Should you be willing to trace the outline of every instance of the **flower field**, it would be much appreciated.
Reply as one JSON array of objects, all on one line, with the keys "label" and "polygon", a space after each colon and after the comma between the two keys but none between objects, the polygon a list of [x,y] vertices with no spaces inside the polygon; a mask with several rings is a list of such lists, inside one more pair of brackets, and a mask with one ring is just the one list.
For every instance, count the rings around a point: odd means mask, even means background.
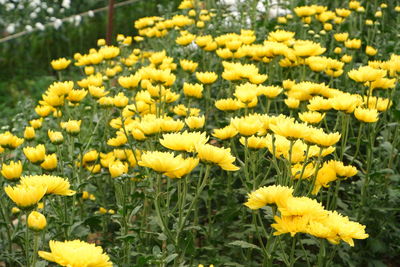
[{"label": "flower field", "polygon": [[19,117],[14,126],[0,132],[1,173],[0,184],[0,266],[68,266],[72,267],[147,266],[398,266],[400,259],[400,179],[399,150],[400,94],[397,89],[400,70],[400,6],[394,1],[213,1],[183,0],[171,15],[144,17],[133,22],[132,36],[118,34],[112,45],[100,38],[89,51],[80,51],[49,62],[57,80],[42,90],[41,97]]}]

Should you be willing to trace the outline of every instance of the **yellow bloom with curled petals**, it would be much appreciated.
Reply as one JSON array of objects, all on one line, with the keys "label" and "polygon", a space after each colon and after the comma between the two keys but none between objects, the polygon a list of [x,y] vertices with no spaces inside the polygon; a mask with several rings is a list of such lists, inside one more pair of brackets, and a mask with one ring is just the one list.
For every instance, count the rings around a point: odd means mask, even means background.
[{"label": "yellow bloom with curled petals", "polygon": [[46,155],[44,160],[41,164],[40,166],[44,169],[47,170],[52,170],[56,168],[57,166],[58,160],[57,162],[57,157],[56,153],[52,153],[54,154]]},{"label": "yellow bloom with curled petals", "polygon": [[211,84],[215,82],[218,78],[218,75],[214,72],[196,72],[196,77],[201,83],[206,84]]},{"label": "yellow bloom with curled petals", "polygon": [[285,98],[284,102],[289,108],[294,109],[298,108],[300,104],[300,100],[290,97],[286,99]]},{"label": "yellow bloom with curled petals", "polygon": [[188,132],[186,131],[182,133],[175,133],[163,134],[162,140],[161,138],[160,140],[160,144],[167,148],[171,149],[171,150],[191,152],[195,151],[195,148],[197,144],[204,144],[208,141],[208,137],[207,137],[205,132],[202,133],[198,132]]},{"label": "yellow bloom with curled petals", "polygon": [[270,226],[276,230],[273,234],[275,236],[283,234],[290,233],[291,236],[294,237],[296,233],[301,233],[306,231],[309,220],[310,219],[305,216],[286,216],[278,217],[280,216],[276,216],[274,217],[275,223]]},{"label": "yellow bloom with curled petals", "polygon": [[272,185],[267,187],[265,186],[261,187],[253,192],[248,194],[248,200],[244,205],[254,210],[259,209],[269,204],[275,204],[279,206],[283,205],[288,199],[293,197],[293,189],[289,187],[278,185]]},{"label": "yellow bloom with curled petals", "polygon": [[141,158],[138,162],[138,165],[143,167],[147,167],[152,169],[157,172],[162,173],[169,173],[173,172],[177,170],[181,167],[181,156],[175,156],[173,153],[169,152],[152,151],[148,151],[142,153]]},{"label": "yellow bloom with curled petals", "polygon": [[83,241],[78,240],[66,241],[62,242],[50,240],[49,245],[51,252],[39,251],[38,253],[40,257],[48,261],[54,262],[62,266],[77,267],[87,267],[91,266],[100,267],[111,267],[113,266],[108,255],[105,253],[101,247],[94,244],[87,243]]},{"label": "yellow bloom with curled petals", "polygon": [[33,206],[37,204],[43,197],[46,193],[47,187],[41,184],[34,184],[32,185],[18,185],[14,187],[10,186],[10,185],[4,188],[4,190],[8,196],[19,208],[24,209],[28,209]]},{"label": "yellow bloom with curled petals", "polygon": [[309,124],[314,124],[318,123],[325,117],[325,113],[323,114],[320,113],[315,111],[309,111],[307,112],[299,113],[299,118],[304,122],[311,123]]},{"label": "yellow bloom with curled petals", "polygon": [[194,72],[198,66],[198,63],[194,62],[190,60],[182,59],[184,60],[180,60],[180,64],[183,70],[187,71]]},{"label": "yellow bloom with curled petals", "polygon": [[70,189],[70,184],[68,180],[58,176],[46,175],[34,175],[30,176],[25,176],[21,177],[21,185],[27,187],[31,186],[40,185],[46,188],[45,194],[52,194],[66,196],[71,196],[75,194],[75,191],[71,190]]},{"label": "yellow bloom with curled petals", "polygon": [[17,179],[21,176],[22,170],[22,165],[21,161],[16,162],[12,161],[9,164],[3,163],[1,169],[1,173],[3,177],[10,180]]},{"label": "yellow bloom with curled petals", "polygon": [[252,149],[259,149],[267,147],[267,141],[265,137],[249,136],[251,137],[241,137],[239,140],[242,145]]},{"label": "yellow bloom with curled petals", "polygon": [[180,178],[186,175],[192,171],[198,164],[200,159],[196,158],[189,157],[184,159],[182,158],[181,157],[180,168],[174,171],[168,172],[165,173],[165,175],[171,178]]},{"label": "yellow bloom with curled petals", "polygon": [[60,122],[60,124],[61,128],[65,130],[69,133],[73,135],[78,134],[80,132],[81,120],[70,120],[67,122]]},{"label": "yellow bloom with curled petals", "polygon": [[61,70],[65,69],[70,65],[71,61],[72,60],[68,60],[65,58],[59,58],[59,59],[51,61],[51,65],[54,70]]},{"label": "yellow bloom with curled petals", "polygon": [[45,157],[46,150],[44,145],[42,144],[40,144],[35,147],[27,147],[23,148],[24,155],[26,156],[29,161],[35,164],[36,164],[40,163],[44,161]]},{"label": "yellow bloom with curled petals", "polygon": [[223,128],[218,129],[214,129],[212,134],[213,136],[222,140],[228,139],[233,137],[237,135],[239,133],[237,129],[232,125],[229,125]]},{"label": "yellow bloom with curled petals", "polygon": [[30,140],[35,138],[35,129],[32,127],[26,127],[24,131],[24,137],[26,140]]},{"label": "yellow bloom with curled petals", "polygon": [[88,91],[84,89],[79,89],[81,90],[71,90],[66,98],[68,100],[73,103],[77,103],[79,102],[87,95]]},{"label": "yellow bloom with curled petals", "polygon": [[246,136],[250,136],[255,134],[262,129],[263,125],[261,121],[258,116],[254,116],[250,115],[249,116],[241,117],[236,117],[231,119],[230,125],[232,125],[241,135]]},{"label": "yellow bloom with curled petals", "polygon": [[56,131],[48,130],[48,136],[50,140],[53,144],[59,144],[63,142],[63,136],[61,132]]},{"label": "yellow bloom with curled petals", "polygon": [[187,118],[185,120],[186,125],[191,129],[199,129],[204,127],[205,121],[205,116],[203,115],[201,116],[190,116]]},{"label": "yellow bloom with curled petals", "polygon": [[215,101],[215,105],[217,109],[224,111],[230,111],[237,110],[244,107],[245,105],[240,101],[236,99],[230,98],[226,99],[222,99]]},{"label": "yellow bloom with curled petals", "polygon": [[270,129],[276,134],[283,136],[287,138],[302,138],[306,137],[309,134],[310,130],[308,126],[307,128],[307,125],[291,121],[292,120],[283,119],[274,124],[270,124]]},{"label": "yellow bloom with curled petals", "polygon": [[113,178],[123,175],[121,174],[126,174],[128,171],[128,165],[125,161],[123,164],[123,162],[119,160],[115,160],[117,161],[110,162],[108,168],[112,178]]},{"label": "yellow bloom with curled petals", "polygon": [[197,155],[201,161],[207,162],[214,163],[218,165],[223,169],[229,171],[236,171],[240,169],[240,168],[234,165],[233,162],[234,162],[236,158],[232,155],[229,148],[217,147],[212,145],[206,144],[198,144],[197,143],[196,148]]},{"label": "yellow bloom with curled petals", "polygon": [[186,81],[183,85],[183,91],[185,95],[186,96],[198,98],[202,98],[202,93],[204,89],[202,84],[194,84],[186,83]]},{"label": "yellow bloom with curled petals", "polygon": [[323,129],[317,128],[319,129],[313,128],[312,128],[309,133],[309,134],[304,137],[304,140],[310,143],[313,143],[321,147],[329,147],[335,144],[340,140],[341,136],[342,135],[337,132],[333,133],[329,133],[329,134],[324,132]]},{"label": "yellow bloom with curled petals", "polygon": [[378,121],[379,117],[379,114],[377,110],[375,109],[363,108],[359,107],[354,110],[354,115],[357,119],[358,120],[367,123],[372,123]]}]

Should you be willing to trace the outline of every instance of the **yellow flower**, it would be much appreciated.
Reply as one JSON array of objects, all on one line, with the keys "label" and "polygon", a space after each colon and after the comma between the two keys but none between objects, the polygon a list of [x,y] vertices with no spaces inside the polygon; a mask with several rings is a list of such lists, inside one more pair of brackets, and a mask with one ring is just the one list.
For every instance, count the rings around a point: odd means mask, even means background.
[{"label": "yellow flower", "polygon": [[183,86],[183,91],[185,95],[186,96],[198,98],[202,98],[202,93],[204,89],[202,84],[193,84],[187,83],[185,82]]},{"label": "yellow flower", "polygon": [[69,133],[73,135],[75,135],[79,133],[80,132],[81,120],[70,120],[67,122],[60,122],[60,124],[61,128],[65,130]]},{"label": "yellow flower", "polygon": [[246,104],[247,104],[253,101],[257,96],[258,91],[257,88],[258,88],[257,85],[251,84],[252,83],[247,83],[245,84],[237,85],[234,93],[234,96],[242,102]]},{"label": "yellow flower", "polygon": [[277,121],[276,124],[270,124],[270,129],[276,134],[283,136],[287,138],[293,138],[298,139],[306,137],[309,134],[310,130],[305,124],[303,124],[291,121],[292,120],[282,119],[284,120]]},{"label": "yellow flower", "polygon": [[7,147],[13,149],[21,145],[24,141],[24,139],[23,138],[19,138],[16,136],[14,136],[11,132],[7,131],[8,132],[2,133],[0,135],[0,146],[3,147]]},{"label": "yellow flower", "polygon": [[211,84],[215,82],[217,80],[218,76],[215,72],[196,72],[196,77],[201,83],[206,84]]},{"label": "yellow flower", "polygon": [[326,48],[321,47],[319,43],[317,43],[307,40],[299,40],[298,42],[297,40],[293,47],[295,56],[304,57],[315,56],[320,55],[326,51]]},{"label": "yellow flower", "polygon": [[44,161],[45,157],[46,150],[44,145],[42,144],[41,144],[34,147],[27,147],[23,148],[23,151],[28,160],[33,163],[36,164],[42,163]]},{"label": "yellow flower", "polygon": [[234,126],[230,125],[227,126],[223,128],[213,130],[213,136],[218,138],[222,140],[228,139],[233,137],[237,135],[239,133]]},{"label": "yellow flower", "polygon": [[166,172],[165,175],[171,178],[180,178],[186,175],[192,171],[198,164],[200,159],[196,158],[189,157],[184,159],[182,158],[180,158],[180,168],[174,171],[170,172]]},{"label": "yellow flower", "polygon": [[105,90],[104,86],[99,87],[93,86],[92,85],[88,87],[89,92],[92,96],[96,98],[100,98],[105,96],[110,92],[105,91]]},{"label": "yellow flower", "polygon": [[248,201],[244,205],[254,210],[259,209],[269,204],[275,204],[279,206],[283,206],[289,198],[293,198],[293,189],[285,186],[277,185],[273,185],[266,187],[264,186],[248,194]]},{"label": "yellow flower", "polygon": [[277,86],[258,86],[257,91],[257,95],[263,95],[271,99],[272,99],[278,96],[283,90],[281,87]]},{"label": "yellow flower", "polygon": [[240,101],[236,99],[229,98],[227,99],[222,99],[215,101],[215,105],[217,108],[218,109],[224,111],[230,111],[237,110],[244,107],[245,105]]},{"label": "yellow flower", "polygon": [[345,33],[338,33],[334,34],[334,37],[336,41],[340,42],[344,42],[348,39],[349,35],[346,31]]},{"label": "yellow flower", "polygon": [[54,262],[62,266],[81,267],[85,266],[108,267],[112,267],[112,264],[107,254],[103,252],[103,249],[99,246],[94,245],[96,244],[91,244],[78,240],[60,242],[51,240],[49,243],[49,245],[51,252],[39,251],[38,253],[40,257],[48,261]]},{"label": "yellow flower", "polygon": [[36,211],[32,211],[29,215],[27,219],[27,223],[29,228],[35,231],[39,231],[43,230],[46,227],[47,223],[46,219],[44,215]]},{"label": "yellow flower", "polygon": [[30,140],[35,138],[35,129],[32,127],[26,127],[24,131],[24,137],[26,140]]},{"label": "yellow flower", "polygon": [[362,43],[360,39],[349,39],[344,42],[345,46],[346,47],[350,49],[359,49],[361,47],[361,43]]},{"label": "yellow flower", "polygon": [[309,104],[307,106],[308,109],[312,111],[325,110],[329,110],[332,108],[329,100],[324,98],[320,96],[316,96],[309,100]]},{"label": "yellow flower", "polygon": [[304,140],[311,143],[317,144],[318,146],[325,147],[329,147],[335,144],[340,140],[341,136],[338,132],[326,134],[323,130],[324,129],[317,128],[319,129],[312,128],[309,133],[309,134],[304,137]]},{"label": "yellow flower", "polygon": [[207,138],[205,131],[204,133],[196,132],[188,132],[186,131],[182,133],[177,133],[163,134],[163,139],[160,139],[160,144],[169,149],[179,151],[193,152],[195,150],[195,146],[198,144],[205,144],[208,140],[208,136]]},{"label": "yellow flower", "polygon": [[79,90],[71,90],[66,98],[68,100],[73,103],[76,103],[81,101],[87,94],[87,90],[83,89]]},{"label": "yellow flower", "polygon": [[185,122],[190,129],[196,129],[203,128],[205,123],[205,116],[203,115],[198,117],[194,116],[189,116],[189,117],[185,119]]},{"label": "yellow flower", "polygon": [[12,161],[8,164],[8,165],[4,163],[2,164],[1,173],[3,177],[10,180],[14,179],[18,179],[21,175],[22,171],[22,165],[21,161],[16,162]]},{"label": "yellow flower", "polygon": [[180,167],[181,161],[181,156],[176,156],[172,153],[168,152],[153,151],[149,151],[147,152],[143,152],[142,156],[141,154],[141,158],[138,162],[138,165],[141,166],[150,168],[157,172],[164,173],[170,173],[175,171],[179,169],[181,166]]},{"label": "yellow flower", "polygon": [[63,136],[61,132],[56,131],[48,130],[48,136],[50,140],[53,144],[61,144],[63,141]]},{"label": "yellow flower", "polygon": [[56,60],[53,60],[51,61],[51,65],[54,70],[62,70],[68,67],[71,62],[71,60],[67,60],[66,58],[60,58]]},{"label": "yellow flower", "polygon": [[270,225],[272,226],[271,227],[275,229],[277,231],[273,233],[274,236],[283,234],[288,233],[293,237],[297,233],[305,232],[307,227],[309,220],[310,219],[305,216],[284,216],[280,217],[276,216],[274,217],[275,223]]},{"label": "yellow flower", "polygon": [[367,123],[372,123],[378,121],[379,117],[378,119],[379,114],[377,110],[376,109],[372,109],[357,107],[354,111],[354,115],[357,119],[358,120]]},{"label": "yellow flower", "polygon": [[231,122],[230,125],[232,125],[241,135],[246,136],[250,136],[255,134],[262,129],[263,125],[258,116],[254,115],[248,115],[250,116],[243,117],[239,117],[231,118]]},{"label": "yellow flower", "polygon": [[193,72],[197,69],[198,65],[199,64],[190,60],[182,59],[181,61],[180,59],[180,64],[183,70]]},{"label": "yellow flower", "polygon": [[88,152],[87,152],[83,155],[82,162],[83,165],[86,165],[87,163],[91,163],[96,161],[98,159],[99,155],[99,154],[96,150],[92,150]]},{"label": "yellow flower", "polygon": [[57,162],[57,157],[55,153],[48,155],[46,155],[44,160],[42,164],[40,165],[43,169],[48,170],[52,170],[56,168],[57,166],[58,160]]},{"label": "yellow flower", "polygon": [[323,114],[320,113],[315,111],[310,111],[301,113],[298,114],[301,121],[302,120],[304,122],[311,123],[309,124],[314,124],[318,123],[325,117],[325,113]]},{"label": "yellow flower", "polygon": [[124,163],[119,160],[111,162],[110,163],[108,167],[110,173],[112,178],[113,178],[123,175],[121,174],[126,174],[128,171],[128,164],[126,163]]},{"label": "yellow flower", "polygon": [[48,105],[39,105],[35,107],[35,111],[39,116],[44,117],[48,116],[53,110],[53,107],[52,107]]},{"label": "yellow flower", "polygon": [[14,206],[11,210],[12,214],[16,214],[20,212],[21,210],[19,208],[15,207]]},{"label": "yellow flower", "polygon": [[119,108],[122,108],[128,105],[128,101],[129,101],[128,97],[125,96],[124,93],[120,92],[120,93],[117,94],[119,95],[114,96],[114,105]]},{"label": "yellow flower", "polygon": [[43,118],[38,118],[40,119],[37,119],[29,121],[29,124],[35,129],[41,128],[42,126]]},{"label": "yellow flower", "polygon": [[284,102],[289,108],[294,109],[298,108],[300,104],[300,100],[293,98],[290,97],[286,99],[285,98]]},{"label": "yellow flower", "polygon": [[231,155],[230,148],[217,147],[212,145],[206,144],[197,144],[196,147],[197,156],[203,161],[208,162],[214,163],[218,165],[223,169],[229,171],[236,171],[240,169],[240,168],[234,165],[233,162],[234,162],[236,158],[235,157]]},{"label": "yellow flower", "polygon": [[259,149],[267,147],[267,140],[263,137],[252,136],[250,137],[241,137],[239,140],[242,145],[252,149]]},{"label": "yellow flower", "polygon": [[366,46],[366,50],[365,51],[367,55],[372,56],[376,55],[377,53],[379,51],[371,46]]},{"label": "yellow flower", "polygon": [[18,185],[14,187],[8,186],[4,188],[5,191],[8,196],[19,208],[24,209],[28,209],[38,203],[46,193],[47,188],[44,185],[40,184],[36,184],[34,185]]},{"label": "yellow flower", "polygon": [[343,93],[341,94],[329,99],[329,101],[333,109],[340,111],[342,111],[348,113],[352,113],[356,107],[360,105],[362,101],[361,97],[357,95],[352,95],[347,93]]},{"label": "yellow flower", "polygon": [[28,187],[40,185],[46,188],[45,193],[47,194],[51,194],[67,196],[71,196],[75,194],[75,191],[71,190],[70,189],[70,185],[67,179],[62,178],[62,177],[47,175],[34,175],[32,176],[25,176],[21,177],[21,185]]}]

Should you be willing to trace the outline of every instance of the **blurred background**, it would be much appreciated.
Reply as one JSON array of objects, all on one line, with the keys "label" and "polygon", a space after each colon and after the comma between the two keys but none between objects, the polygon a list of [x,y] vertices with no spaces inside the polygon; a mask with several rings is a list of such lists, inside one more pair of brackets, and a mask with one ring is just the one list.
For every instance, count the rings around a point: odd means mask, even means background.
[{"label": "blurred background", "polygon": [[[21,106],[20,100],[25,99],[37,100],[49,84],[53,82],[56,76],[50,65],[50,60],[62,57],[72,57],[75,52],[85,53],[91,48],[96,46],[97,39],[106,38],[106,34],[109,0],[87,0],[83,1],[69,0],[0,0],[0,108],[1,112],[0,127],[6,124],[7,118],[11,118]],[[113,42],[118,33],[131,36],[137,34],[133,25],[134,20],[144,16],[165,15],[176,10],[180,0],[114,0],[113,30]]]}]

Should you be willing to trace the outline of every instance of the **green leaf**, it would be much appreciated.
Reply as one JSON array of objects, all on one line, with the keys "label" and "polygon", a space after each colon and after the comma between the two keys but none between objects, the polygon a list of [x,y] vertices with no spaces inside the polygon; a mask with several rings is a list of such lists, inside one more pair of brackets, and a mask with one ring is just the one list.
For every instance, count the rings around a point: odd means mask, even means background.
[{"label": "green leaf", "polygon": [[167,263],[167,264],[176,258],[178,255],[179,254],[175,253],[170,255],[165,258],[165,263]]},{"label": "green leaf", "polygon": [[245,249],[249,248],[254,249],[261,250],[261,248],[253,244],[249,243],[245,241],[239,240],[235,241],[232,242],[228,244],[230,245],[235,246],[237,246]]}]

